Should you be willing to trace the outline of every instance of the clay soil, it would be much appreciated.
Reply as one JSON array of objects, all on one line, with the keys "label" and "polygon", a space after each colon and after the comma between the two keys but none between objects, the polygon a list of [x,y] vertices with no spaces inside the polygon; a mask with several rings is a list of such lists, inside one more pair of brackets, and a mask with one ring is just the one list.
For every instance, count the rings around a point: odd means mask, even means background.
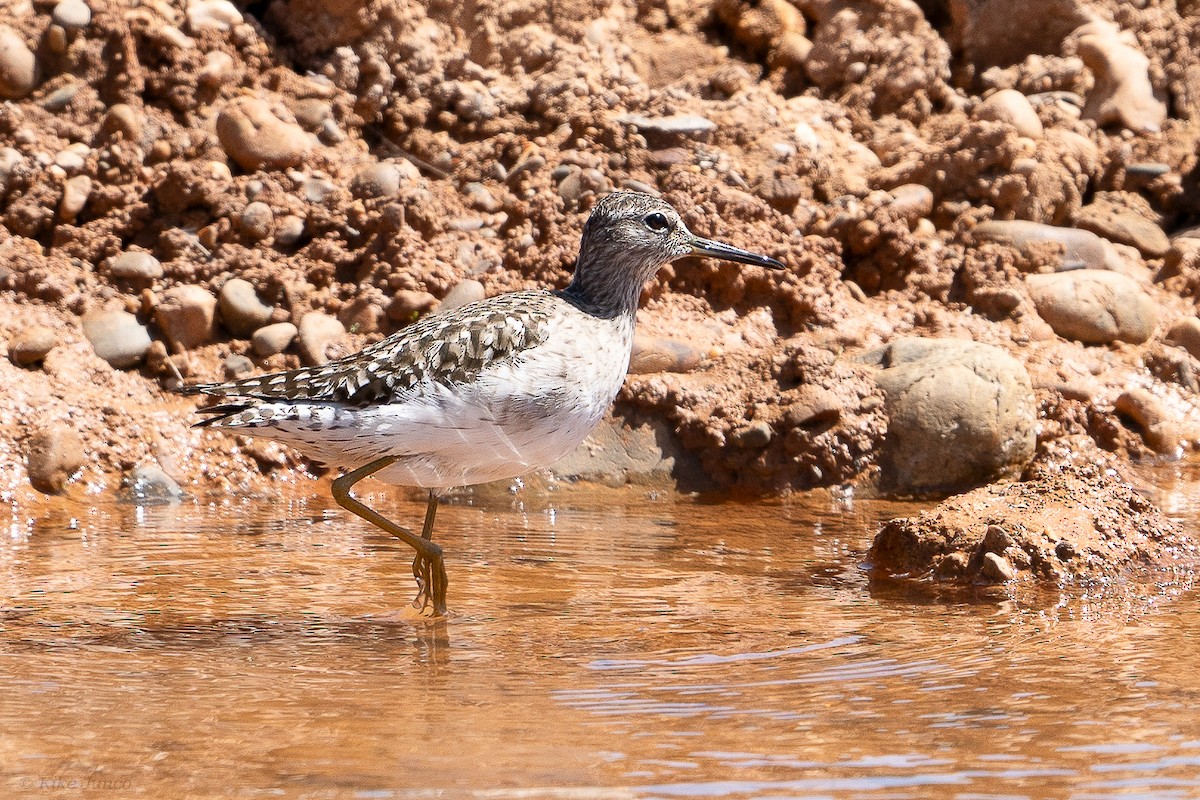
[{"label": "clay soil", "polygon": [[[867,0],[590,2],[283,0],[262,3],[90,0],[91,20],[81,29],[53,25],[54,2],[19,0],[0,9],[0,19],[38,55],[36,87],[0,105],[0,144],[16,151],[0,176],[0,350],[37,324],[51,330],[58,342],[39,365],[0,360],[0,489],[14,502],[31,495],[26,459],[37,435],[64,425],[77,434],[85,462],[66,492],[114,493],[130,469],[155,463],[190,492],[255,491],[308,480],[316,469],[282,447],[196,431],[193,403],[170,394],[177,383],[221,380],[232,356],[248,355],[256,372],[300,365],[296,348],[262,359],[218,317],[208,343],[182,348],[155,325],[155,308],[173,286],[197,286],[215,295],[231,277],[247,279],[283,322],[320,310],[347,329],[322,355],[350,352],[401,328],[466,279],[481,281],[488,295],[519,288],[566,285],[587,212],[605,192],[618,188],[656,192],[676,206],[693,231],[772,255],[788,265],[779,275],[688,259],[666,268],[645,292],[639,330],[689,344],[701,363],[688,371],[631,375],[614,411],[619,420],[657,423],[722,488],[767,494],[874,481],[887,419],[869,369],[850,357],[904,335],[966,338],[1001,346],[1027,365],[1037,394],[1041,446],[1066,439],[1126,461],[1184,455],[1194,432],[1200,362],[1162,334],[1194,311],[1200,283],[1196,251],[1154,249],[1131,234],[1115,248],[1159,308],[1158,332],[1146,343],[1089,346],[1059,338],[1033,310],[1023,276],[1046,268],[1055,254],[975,241],[971,231],[985,219],[1023,219],[1070,227],[1097,196],[1139,213],[1173,237],[1197,222],[1196,143],[1200,127],[1200,6],[1182,3],[961,3]],[[218,132],[221,110],[249,98],[306,138],[303,158],[256,165]],[[115,369],[95,355],[79,324],[86,313],[115,307],[135,314],[157,341],[148,359],[134,369]],[[1037,140],[979,110],[984,97],[1007,87],[1029,95],[1045,135]],[[163,274],[140,283],[114,278],[105,266],[129,249],[154,254]],[[1157,434],[1118,409],[1117,396],[1134,385],[1158,399]],[[1121,30],[1126,51],[1096,46],[1078,28],[1094,18]],[[63,208],[74,175],[92,179],[81,210]],[[380,162],[399,166],[394,188],[369,185]],[[268,206],[273,222],[265,228],[245,212],[252,201]],[[673,114],[703,117],[712,125],[654,123]],[[757,421],[776,433],[764,441],[740,433]],[[1014,36],[1010,18],[1025,15],[1028,31]],[[83,164],[57,160],[72,145]],[[1147,63],[1116,63],[1132,49]]]}]

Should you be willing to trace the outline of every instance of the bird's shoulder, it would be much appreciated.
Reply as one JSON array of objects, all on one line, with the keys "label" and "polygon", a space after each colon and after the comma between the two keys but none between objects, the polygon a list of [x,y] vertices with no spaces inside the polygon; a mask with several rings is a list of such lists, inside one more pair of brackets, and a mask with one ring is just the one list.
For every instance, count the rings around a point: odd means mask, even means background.
[{"label": "bird's shoulder", "polygon": [[208,394],[216,397],[330,402],[353,405],[387,401],[415,391],[428,382],[447,384],[470,382],[488,368],[516,357],[546,340],[552,320],[563,301],[551,291],[533,290],[499,295],[428,316],[363,350],[317,367],[307,367],[262,375],[225,383],[196,385],[183,390],[189,394]]}]

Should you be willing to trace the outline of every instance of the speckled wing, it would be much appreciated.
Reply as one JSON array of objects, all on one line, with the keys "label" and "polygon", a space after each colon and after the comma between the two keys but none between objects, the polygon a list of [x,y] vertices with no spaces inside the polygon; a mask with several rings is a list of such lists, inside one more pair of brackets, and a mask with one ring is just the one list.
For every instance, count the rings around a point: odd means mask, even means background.
[{"label": "speckled wing", "polygon": [[430,316],[361,351],[320,366],[278,372],[225,383],[202,384],[181,388],[182,394],[204,394],[235,401],[201,410],[219,415],[200,424],[205,425],[253,407],[256,401],[290,401],[300,405],[318,403],[354,407],[393,402],[420,395],[423,387],[471,382],[486,369],[516,358],[523,352],[544,342],[555,303],[563,302],[548,291],[530,291],[504,294]]}]

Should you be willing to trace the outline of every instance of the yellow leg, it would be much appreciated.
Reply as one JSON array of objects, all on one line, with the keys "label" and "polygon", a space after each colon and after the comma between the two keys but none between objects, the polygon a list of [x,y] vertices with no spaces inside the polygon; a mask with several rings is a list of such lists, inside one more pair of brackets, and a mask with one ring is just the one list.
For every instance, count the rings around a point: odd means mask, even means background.
[{"label": "yellow leg", "polygon": [[423,611],[432,606],[432,616],[445,616],[447,579],[442,548],[432,541],[433,524],[437,506],[437,497],[431,491],[422,533],[419,537],[411,531],[396,524],[351,496],[350,490],[359,481],[395,463],[398,458],[389,456],[373,461],[336,479],[332,485],[332,495],[339,505],[398,538],[416,551],[417,557],[414,563],[414,574],[417,578],[420,589],[414,604]]}]

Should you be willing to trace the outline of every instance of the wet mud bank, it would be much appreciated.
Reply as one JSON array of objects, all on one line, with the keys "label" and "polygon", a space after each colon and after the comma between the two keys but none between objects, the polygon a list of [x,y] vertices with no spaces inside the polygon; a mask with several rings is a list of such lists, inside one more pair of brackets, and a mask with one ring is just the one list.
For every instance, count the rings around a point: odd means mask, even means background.
[{"label": "wet mud bank", "polygon": [[[1047,580],[1139,560],[1170,562],[1192,546],[1131,494],[1124,466],[1187,455],[1200,435],[1200,250],[1197,142],[1200,137],[1200,16],[1192,5],[1162,2],[950,3],[895,0],[660,3],[566,1],[537,8],[505,1],[414,3],[283,0],[247,7],[219,0],[144,3],[23,0],[0,11],[0,494],[18,504],[46,494],[265,492],[322,473],[282,446],[194,431],[192,405],[169,394],[178,385],[323,362],[377,340],[432,311],[512,289],[566,284],[587,210],[608,190],[656,192],[680,209],[690,229],[780,258],[788,270],[769,275],[692,259],[666,268],[644,294],[631,373],[610,421],[558,471],[565,478],[771,495],[835,486],[870,493],[955,497],[933,517],[888,524],[873,553],[890,572],[958,580]],[[1084,531],[1070,546],[1010,515],[1037,501],[1052,528]]]}]

